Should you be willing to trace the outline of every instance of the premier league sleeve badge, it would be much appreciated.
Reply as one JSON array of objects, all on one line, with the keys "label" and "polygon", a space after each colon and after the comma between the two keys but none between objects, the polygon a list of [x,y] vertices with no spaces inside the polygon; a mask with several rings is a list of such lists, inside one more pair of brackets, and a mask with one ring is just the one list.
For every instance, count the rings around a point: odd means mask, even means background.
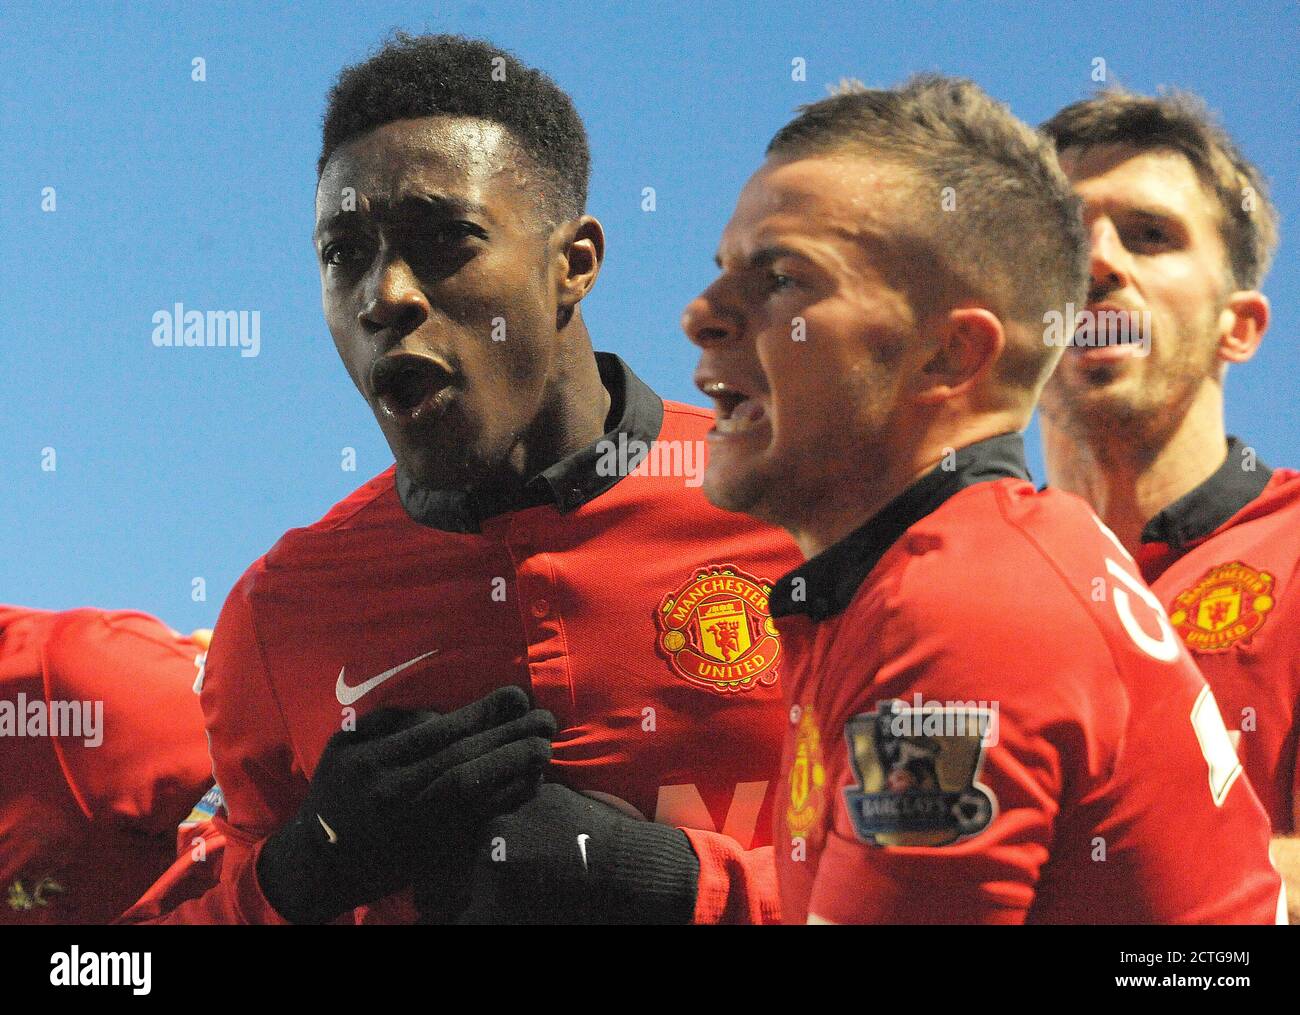
[{"label": "premier league sleeve badge", "polygon": [[998,809],[993,792],[978,781],[986,748],[997,742],[997,705],[984,702],[922,702],[919,693],[911,706],[896,698],[879,702],[876,711],[855,716],[844,724],[848,755],[857,783],[844,789],[845,802],[859,840],[879,846],[943,846],[974,836],[989,826]]}]

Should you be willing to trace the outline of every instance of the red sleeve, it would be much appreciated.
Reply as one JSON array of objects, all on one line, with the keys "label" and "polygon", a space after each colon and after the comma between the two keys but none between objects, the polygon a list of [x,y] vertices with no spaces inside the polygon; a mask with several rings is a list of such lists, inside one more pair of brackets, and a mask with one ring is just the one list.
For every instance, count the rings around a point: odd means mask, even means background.
[{"label": "red sleeve", "polygon": [[[1292,774],[1290,802],[1291,806],[1291,827],[1289,832],[1279,834],[1288,834],[1294,836],[1300,836],[1300,735],[1295,740],[1296,748],[1295,753],[1290,760],[1293,766]],[[1300,650],[1292,657],[1295,661],[1293,667],[1293,687],[1300,688]],[[1300,726],[1300,696],[1293,704],[1296,710],[1295,724]]]},{"label": "red sleeve", "polygon": [[[834,791],[834,816],[809,899],[808,914],[837,923],[870,923],[1003,924],[1024,922],[1034,898],[1040,871],[1047,860],[1057,813],[1061,774],[1056,752],[1040,738],[1022,738],[1002,713],[997,743],[986,748],[973,785],[989,789],[995,802],[991,819],[982,831],[954,843],[930,846],[878,844],[861,834],[844,792],[862,788],[850,768]],[[846,751],[842,728],[832,750]]]},{"label": "red sleeve", "polygon": [[52,738],[54,749],[72,794],[87,817],[150,834],[170,834],[211,775],[201,711],[193,693],[197,647],[189,638],[177,635],[152,616],[128,611],[114,612],[86,609],[62,614],[51,631],[43,656],[46,702],[88,700],[101,703],[103,725],[95,739],[74,736]]},{"label": "red sleeve", "polygon": [[701,863],[693,923],[702,924],[772,924],[780,922],[779,896],[772,847],[766,846],[748,850],[742,849],[737,841],[720,833],[683,828]]},{"label": "red sleeve", "polygon": [[207,657],[200,698],[207,725],[214,776],[224,795],[226,813],[213,818],[214,830],[224,839],[219,882],[202,894],[179,903],[172,910],[134,921],[160,923],[285,924],[262,894],[256,877],[255,860],[263,840],[292,817],[306,795],[308,783],[292,752],[288,732],[268,681],[248,598],[260,564],[253,567],[230,593],[222,610]]},{"label": "red sleeve", "polygon": [[217,883],[226,840],[217,830],[214,822],[210,820],[198,825],[191,825],[178,830],[179,847],[176,860],[130,909],[115,922],[125,924],[154,922],[181,905],[185,900],[198,897]]}]

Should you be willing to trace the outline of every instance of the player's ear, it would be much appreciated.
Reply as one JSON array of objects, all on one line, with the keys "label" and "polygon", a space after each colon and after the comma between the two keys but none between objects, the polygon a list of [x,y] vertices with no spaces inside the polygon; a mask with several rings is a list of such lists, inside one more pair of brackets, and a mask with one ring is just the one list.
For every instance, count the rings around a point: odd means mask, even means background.
[{"label": "player's ear", "polygon": [[557,287],[557,304],[562,311],[573,309],[594,287],[604,256],[605,240],[602,226],[594,216],[584,215],[557,227],[553,239],[558,269],[556,281]]},{"label": "player's ear", "polygon": [[1233,292],[1228,298],[1220,317],[1220,329],[1219,352],[1220,358],[1229,363],[1244,363],[1253,357],[1267,328],[1270,317],[1270,305],[1267,297],[1256,289]]},{"label": "player's ear", "polygon": [[975,306],[953,308],[945,314],[937,315],[927,323],[934,347],[933,354],[922,368],[918,381],[921,386],[916,398],[923,404],[938,404],[966,394],[986,374],[1001,355],[1006,343],[1005,331],[999,318],[987,308]]}]

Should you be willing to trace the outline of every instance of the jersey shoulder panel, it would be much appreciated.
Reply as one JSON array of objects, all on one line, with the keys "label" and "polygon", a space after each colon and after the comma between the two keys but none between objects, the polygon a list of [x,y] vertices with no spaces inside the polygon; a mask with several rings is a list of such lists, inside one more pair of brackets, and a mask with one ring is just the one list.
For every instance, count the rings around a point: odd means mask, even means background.
[{"label": "jersey shoulder panel", "polygon": [[286,531],[271,548],[249,571],[271,573],[343,565],[365,559],[366,554],[357,552],[362,546],[378,553],[377,546],[394,527],[407,527],[410,532],[424,531],[406,513],[396,492],[395,466],[391,466],[340,501],[315,523]]},{"label": "jersey shoulder panel", "polygon": [[891,617],[917,633],[938,629],[949,631],[974,655],[1005,652],[1033,666],[1067,666],[1115,671],[1109,644],[1114,632],[1090,595],[1096,578],[1105,576],[1105,550],[1115,555],[1087,508],[1067,495],[1034,491],[1030,484],[1008,479],[967,488],[909,529],[887,556],[896,554],[894,588],[887,582]]},{"label": "jersey shoulder panel", "polygon": [[[1059,561],[1042,544],[1088,542],[1093,521],[1070,505],[1042,499],[1027,482],[1002,480],[965,489],[904,533],[867,580],[837,633],[836,657],[863,660],[850,677],[859,691],[854,701],[851,686],[838,689],[834,714],[838,719],[862,708],[868,698],[895,697],[963,701],[997,701],[1005,721],[1032,741],[1043,736],[1080,757],[1093,777],[1105,777],[1122,743],[1130,706],[1106,626],[1080,594],[1103,566],[1099,556],[1085,567],[1078,561]],[[1027,508],[1018,501],[1039,498]]]},{"label": "jersey shoulder panel", "polygon": [[[397,499],[395,477],[396,466],[393,465],[368,481],[332,507],[321,519],[303,529],[308,532],[325,532],[358,523],[362,514],[368,510],[385,509],[395,506],[401,511],[401,505]],[[391,505],[386,502],[392,500]]]},{"label": "jersey shoulder panel", "polygon": [[714,423],[715,415],[713,410],[680,402],[664,400],[664,422],[661,433],[661,439],[671,439],[687,435],[702,439]]}]

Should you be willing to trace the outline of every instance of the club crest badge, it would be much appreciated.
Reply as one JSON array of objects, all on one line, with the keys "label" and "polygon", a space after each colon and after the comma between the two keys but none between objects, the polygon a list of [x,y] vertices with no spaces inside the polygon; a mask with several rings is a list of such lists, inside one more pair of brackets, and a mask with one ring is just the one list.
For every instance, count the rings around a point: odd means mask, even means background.
[{"label": "club crest badge", "polygon": [[821,737],[810,706],[800,708],[788,780],[789,794],[786,816],[787,827],[791,838],[805,838],[818,830],[825,800],[826,773],[822,754]]},{"label": "club crest badge", "polygon": [[978,782],[985,750],[996,739],[996,710],[972,704],[912,707],[899,700],[880,701],[877,711],[853,717],[844,725],[850,763],[858,782],[844,790],[846,805],[858,837],[866,843],[883,846],[943,846],[974,836],[988,827],[998,810],[992,790]]},{"label": "club crest badge", "polygon": [[1194,585],[1180,593],[1170,605],[1170,621],[1191,651],[1202,653],[1224,652],[1241,643],[1246,643],[1262,626],[1275,602],[1275,578],[1267,572],[1258,571],[1239,561],[1213,567]]},{"label": "club crest badge", "polygon": [[659,632],[657,643],[675,673],[694,684],[721,693],[742,692],[777,682],[776,664],[780,654],[779,636],[769,610],[770,582],[756,578],[732,565],[710,565],[696,571],[688,581],[675,592],[665,596],[656,615]]}]

